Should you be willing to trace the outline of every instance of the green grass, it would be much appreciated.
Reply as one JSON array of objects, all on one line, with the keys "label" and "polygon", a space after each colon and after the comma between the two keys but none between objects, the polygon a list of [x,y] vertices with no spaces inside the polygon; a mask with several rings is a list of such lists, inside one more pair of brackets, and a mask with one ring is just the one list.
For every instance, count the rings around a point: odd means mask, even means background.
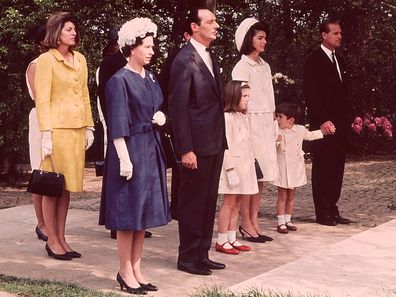
[{"label": "green grass", "polygon": [[0,291],[3,291],[15,294],[19,296],[40,297],[50,297],[48,296],[64,297],[119,297],[120,295],[113,293],[105,293],[90,289],[85,288],[75,284],[45,280],[36,280],[24,278],[19,278],[0,274]]},{"label": "green grass", "polygon": [[236,293],[226,290],[225,290],[220,287],[214,286],[210,287],[204,286],[197,289],[195,293],[191,294],[190,293],[190,297],[328,297],[327,295],[317,294],[299,294],[290,292],[288,293],[280,293],[274,292],[270,290],[253,288],[248,291],[249,292],[243,293]]}]

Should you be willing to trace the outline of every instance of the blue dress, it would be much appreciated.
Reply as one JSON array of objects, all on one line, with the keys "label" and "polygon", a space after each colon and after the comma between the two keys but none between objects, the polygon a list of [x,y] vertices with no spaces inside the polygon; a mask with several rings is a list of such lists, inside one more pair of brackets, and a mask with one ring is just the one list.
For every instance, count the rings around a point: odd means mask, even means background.
[{"label": "blue dress", "polygon": [[[163,101],[161,90],[155,77],[149,72],[145,70],[145,78],[130,70],[122,68],[110,78],[106,85],[106,103],[108,118],[108,136],[109,140],[104,173],[102,194],[105,202],[104,209],[104,222],[107,229],[127,231],[138,231],[167,224],[171,220],[167,196],[165,156],[161,145],[159,133],[151,123],[154,113],[158,111]],[[125,177],[120,177],[120,164],[113,140],[120,137],[124,137],[133,167],[133,176],[128,182]]]}]

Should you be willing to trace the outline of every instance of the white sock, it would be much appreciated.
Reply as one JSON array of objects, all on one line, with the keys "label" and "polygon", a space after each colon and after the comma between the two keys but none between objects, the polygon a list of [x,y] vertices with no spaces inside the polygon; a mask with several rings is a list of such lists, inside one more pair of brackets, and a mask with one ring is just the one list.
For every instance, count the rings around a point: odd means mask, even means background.
[{"label": "white sock", "polygon": [[232,243],[236,241],[236,230],[232,231],[227,231],[227,234],[228,242]]},{"label": "white sock", "polygon": [[221,245],[222,245],[227,242],[228,242],[227,233],[218,233],[218,238],[217,243]]},{"label": "white sock", "polygon": [[228,231],[227,234],[229,243],[231,243],[235,246],[242,246],[242,244],[237,241],[236,236],[236,230],[232,231]]},{"label": "white sock", "polygon": [[285,219],[285,223],[291,223],[291,219],[292,215],[290,214],[286,214],[284,215]]},{"label": "white sock", "polygon": [[285,219],[285,215],[277,215],[278,221],[278,226],[283,225],[286,223]]}]

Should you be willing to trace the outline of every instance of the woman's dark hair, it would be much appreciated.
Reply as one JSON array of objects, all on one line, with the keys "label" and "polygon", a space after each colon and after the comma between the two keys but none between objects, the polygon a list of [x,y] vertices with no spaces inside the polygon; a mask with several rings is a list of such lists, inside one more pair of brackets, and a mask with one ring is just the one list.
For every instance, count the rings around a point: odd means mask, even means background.
[{"label": "woman's dark hair", "polygon": [[[44,45],[49,48],[57,48],[59,45],[59,37],[63,28],[66,22],[70,22],[77,26],[75,18],[68,12],[58,12],[53,15],[48,19],[46,29],[46,35],[44,41]],[[75,44],[73,47],[77,46],[79,42],[79,35],[77,32],[75,40]]]},{"label": "woman's dark hair", "polygon": [[126,45],[120,49],[126,58],[130,57],[131,53],[132,50],[140,45],[144,44],[143,43],[143,39],[144,39],[149,36],[154,36],[154,33],[149,32],[143,37],[137,37],[135,43],[132,45]]},{"label": "woman's dark hair", "polygon": [[34,48],[37,53],[40,54],[48,50],[48,48],[44,46],[44,41],[46,34],[46,24],[43,24],[41,25],[35,29],[32,35],[34,42]]},{"label": "woman's dark hair", "polygon": [[284,114],[287,118],[288,119],[292,117],[295,119],[295,123],[298,124],[300,121],[301,116],[302,112],[301,106],[299,104],[295,103],[287,102],[283,102],[285,103],[282,103],[276,107],[276,113],[279,114]]},{"label": "woman's dark hair", "polygon": [[266,33],[267,39],[269,35],[269,29],[268,25],[264,22],[263,21],[259,21],[250,27],[245,36],[241,47],[240,53],[244,55],[248,55],[254,51],[255,49],[253,46],[253,38],[259,31],[263,31]]},{"label": "woman's dark hair", "polygon": [[225,86],[224,91],[224,102],[225,106],[224,111],[227,112],[236,112],[240,111],[239,109],[239,105],[241,100],[242,94],[242,89],[250,89],[250,87],[246,82],[233,80],[228,82]]},{"label": "woman's dark hair", "polygon": [[46,35],[46,24],[43,24],[37,28],[34,33],[34,41],[36,45],[37,45],[41,44],[44,40]]}]

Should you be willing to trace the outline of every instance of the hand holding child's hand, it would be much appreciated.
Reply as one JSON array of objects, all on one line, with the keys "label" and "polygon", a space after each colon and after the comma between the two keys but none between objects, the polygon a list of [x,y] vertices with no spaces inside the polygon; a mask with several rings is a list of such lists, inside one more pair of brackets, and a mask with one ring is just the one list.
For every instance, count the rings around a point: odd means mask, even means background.
[{"label": "hand holding child's hand", "polygon": [[324,135],[330,135],[335,133],[336,131],[336,129],[334,125],[331,121],[327,121],[321,125],[320,128],[320,129]]}]

